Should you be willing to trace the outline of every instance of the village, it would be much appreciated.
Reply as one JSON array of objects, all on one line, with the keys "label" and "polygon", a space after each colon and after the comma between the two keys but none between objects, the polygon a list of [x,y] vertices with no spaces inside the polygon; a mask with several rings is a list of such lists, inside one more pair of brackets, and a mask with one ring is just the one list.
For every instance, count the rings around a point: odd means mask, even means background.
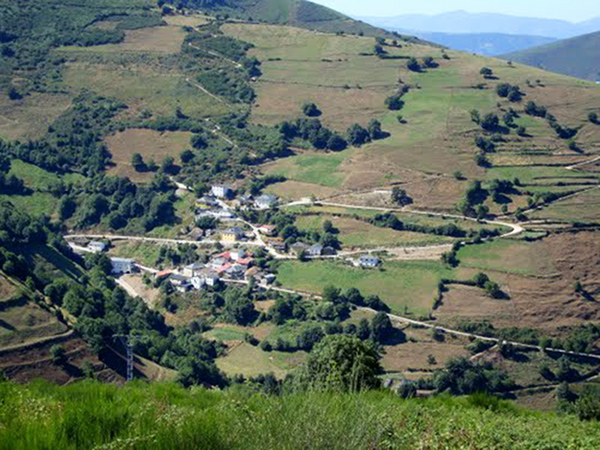
[{"label": "village", "polygon": [[[204,261],[197,261],[178,267],[159,269],[145,266],[128,257],[110,256],[114,277],[141,272],[148,273],[161,282],[169,282],[175,291],[182,293],[214,288],[223,283],[253,284],[265,289],[276,284],[276,275],[268,265],[257,266],[256,254],[277,260],[300,260],[340,258],[344,255],[334,248],[316,243],[295,242],[289,245],[278,235],[276,226],[272,224],[253,224],[241,219],[239,212],[244,211],[273,211],[281,206],[279,198],[269,193],[257,196],[245,195],[237,196],[235,191],[227,185],[213,185],[209,192],[195,200],[194,212],[196,226],[187,235],[187,240],[175,240],[120,236],[92,236],[72,235],[68,241],[73,250],[79,253],[108,253],[113,241],[132,239],[167,244],[196,244],[211,249]],[[367,269],[375,269],[382,265],[381,259],[368,253],[345,259],[351,266]],[[217,229],[216,224],[223,226]]]}]

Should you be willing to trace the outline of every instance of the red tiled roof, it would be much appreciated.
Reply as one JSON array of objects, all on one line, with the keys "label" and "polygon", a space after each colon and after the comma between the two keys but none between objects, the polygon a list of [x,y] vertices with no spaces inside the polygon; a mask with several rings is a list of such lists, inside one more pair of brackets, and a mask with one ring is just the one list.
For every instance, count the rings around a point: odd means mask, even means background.
[{"label": "red tiled roof", "polygon": [[158,272],[156,275],[156,277],[161,278],[172,274],[174,272],[171,270],[165,270]]},{"label": "red tiled roof", "polygon": [[246,258],[242,259],[238,259],[236,262],[237,264],[244,265],[248,265],[253,262],[253,258]]}]

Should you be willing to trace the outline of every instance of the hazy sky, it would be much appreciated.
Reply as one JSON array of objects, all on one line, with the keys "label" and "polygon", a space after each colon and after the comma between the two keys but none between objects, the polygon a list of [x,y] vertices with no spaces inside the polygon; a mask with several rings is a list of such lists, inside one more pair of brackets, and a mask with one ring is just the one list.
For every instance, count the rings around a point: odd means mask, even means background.
[{"label": "hazy sky", "polygon": [[459,10],[465,10],[471,12],[491,12],[522,16],[554,18],[577,22],[600,16],[600,0],[463,0],[333,0],[310,0],[316,3],[322,4],[344,13],[356,16],[365,16],[386,17],[411,13],[431,14]]}]

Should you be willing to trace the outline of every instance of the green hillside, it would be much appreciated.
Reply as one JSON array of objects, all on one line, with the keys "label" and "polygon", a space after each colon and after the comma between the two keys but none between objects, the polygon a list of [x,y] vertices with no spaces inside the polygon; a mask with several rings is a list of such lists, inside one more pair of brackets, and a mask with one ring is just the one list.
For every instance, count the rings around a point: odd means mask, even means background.
[{"label": "green hillside", "polygon": [[445,398],[403,401],[392,395],[381,392],[353,394],[318,393],[300,395],[265,396],[243,391],[222,393],[196,389],[189,391],[167,384],[133,384],[124,388],[88,383],[59,388],[44,384],[19,386],[0,383],[0,447],[14,450],[114,448],[159,449],[272,449],[293,450],[302,448],[335,450],[440,448],[549,449],[595,449],[600,438],[600,423],[584,423],[569,417],[526,412],[494,399],[481,396],[459,399]]},{"label": "green hillside", "polygon": [[513,53],[505,54],[502,58],[515,61],[535,67],[570,76],[593,81],[600,81],[600,54],[597,50],[600,46],[600,32],[589,34],[544,45]]}]

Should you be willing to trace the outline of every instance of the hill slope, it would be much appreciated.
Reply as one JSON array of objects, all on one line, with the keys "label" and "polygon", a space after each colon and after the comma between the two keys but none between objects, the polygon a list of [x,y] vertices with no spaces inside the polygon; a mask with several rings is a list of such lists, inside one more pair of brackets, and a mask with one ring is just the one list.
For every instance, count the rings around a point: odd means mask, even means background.
[{"label": "hill slope", "polygon": [[594,81],[600,79],[600,52],[597,51],[600,46],[600,32],[597,32],[581,36],[514,53],[510,53],[502,56],[505,59],[521,62],[521,63],[551,71],[575,77]]}]

